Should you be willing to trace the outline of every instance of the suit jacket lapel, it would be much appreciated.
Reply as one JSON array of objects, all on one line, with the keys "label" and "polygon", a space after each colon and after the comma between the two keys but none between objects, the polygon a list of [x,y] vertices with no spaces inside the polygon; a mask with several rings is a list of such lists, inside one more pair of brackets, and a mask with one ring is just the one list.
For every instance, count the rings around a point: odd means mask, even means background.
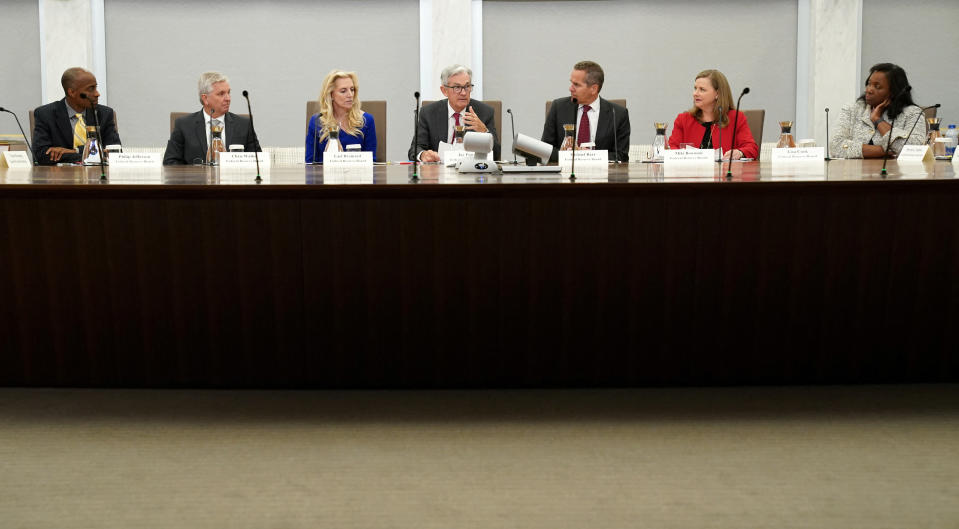
[{"label": "suit jacket lapel", "polygon": [[611,130],[610,125],[612,118],[612,112],[610,104],[607,100],[600,98],[600,111],[598,119],[595,142],[597,146],[604,140],[607,139],[607,129]]},{"label": "suit jacket lapel", "polygon": [[73,145],[74,133],[71,124],[71,116],[68,115],[66,108],[66,101],[65,98],[61,100],[61,104],[56,105],[54,109],[55,115],[55,122],[61,138],[65,140],[63,144]]}]

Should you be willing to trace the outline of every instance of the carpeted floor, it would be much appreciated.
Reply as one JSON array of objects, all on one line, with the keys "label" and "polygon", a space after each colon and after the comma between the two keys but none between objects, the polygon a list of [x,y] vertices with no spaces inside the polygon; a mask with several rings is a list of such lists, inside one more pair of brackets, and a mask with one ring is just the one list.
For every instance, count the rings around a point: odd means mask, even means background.
[{"label": "carpeted floor", "polygon": [[307,392],[0,389],[0,528],[507,528],[959,528],[959,385],[909,386],[430,392]]}]

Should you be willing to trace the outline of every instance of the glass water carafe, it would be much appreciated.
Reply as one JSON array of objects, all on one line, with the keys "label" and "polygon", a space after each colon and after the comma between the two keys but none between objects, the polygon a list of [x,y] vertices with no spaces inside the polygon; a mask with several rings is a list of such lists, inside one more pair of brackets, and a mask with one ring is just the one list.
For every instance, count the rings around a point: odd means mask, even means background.
[{"label": "glass water carafe", "polygon": [[324,149],[324,153],[337,152],[343,151],[342,145],[339,140],[339,128],[336,124],[329,127],[329,135],[328,133],[327,143]]},{"label": "glass water carafe", "polygon": [[928,118],[926,119],[928,126],[928,132],[927,143],[930,149],[934,150],[936,138],[942,137],[940,130],[941,118],[937,117],[932,118]]},{"label": "glass water carafe", "polygon": [[226,151],[222,137],[223,128],[223,124],[218,122],[218,120],[214,120],[210,127],[211,135],[211,141],[206,158],[206,162],[210,165],[218,165],[219,159],[219,153]]},{"label": "glass water carafe", "polygon": [[667,148],[666,139],[665,135],[667,124],[663,122],[656,122],[654,123],[656,134],[652,143],[652,161],[664,161],[664,152]]},{"label": "glass water carafe", "polygon": [[781,121],[779,124],[781,128],[781,135],[777,144],[776,148],[795,148],[795,142],[791,130],[793,125],[793,121]]},{"label": "glass water carafe", "polygon": [[96,126],[86,126],[86,141],[83,148],[81,159],[83,163],[100,163],[101,151],[99,136]]},{"label": "glass water carafe", "polygon": [[453,145],[454,149],[463,150],[464,148],[465,127],[462,125],[455,125],[454,128]]},{"label": "glass water carafe", "polygon": [[573,150],[576,145],[574,135],[574,130],[575,128],[573,124],[563,124],[564,133],[564,137],[561,145],[559,150]]}]

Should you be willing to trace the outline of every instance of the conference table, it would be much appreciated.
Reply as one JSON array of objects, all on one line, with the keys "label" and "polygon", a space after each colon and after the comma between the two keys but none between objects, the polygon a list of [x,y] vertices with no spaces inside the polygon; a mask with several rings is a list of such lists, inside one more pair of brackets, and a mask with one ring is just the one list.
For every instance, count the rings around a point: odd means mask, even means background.
[{"label": "conference table", "polygon": [[361,168],[306,166],[262,168],[262,182],[255,182],[256,170],[207,167],[108,168],[102,181],[99,167],[43,167],[0,170],[0,386],[264,388],[466,388],[955,382],[959,379],[959,183],[950,162],[888,164],[888,174],[880,174],[881,161],[835,160],[792,166],[753,161],[699,169],[635,163],[577,168],[576,173],[467,175],[436,165],[419,166],[392,164]]}]

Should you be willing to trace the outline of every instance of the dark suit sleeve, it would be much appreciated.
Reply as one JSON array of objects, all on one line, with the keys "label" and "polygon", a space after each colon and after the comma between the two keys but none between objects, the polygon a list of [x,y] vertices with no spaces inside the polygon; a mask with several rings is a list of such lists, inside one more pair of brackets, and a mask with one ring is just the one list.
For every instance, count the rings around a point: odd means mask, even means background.
[{"label": "dark suit sleeve", "polygon": [[118,145],[122,144],[121,140],[118,134],[118,129],[116,121],[116,113],[114,110],[110,109],[111,110],[102,112],[103,116],[99,116],[101,120],[101,135],[104,146],[111,145]]},{"label": "dark suit sleeve", "polygon": [[554,101],[551,105],[545,121],[541,142],[542,141],[553,146],[553,150],[550,157],[550,161],[554,162],[558,161],[558,149],[560,145],[561,138],[557,137],[558,102]]},{"label": "dark suit sleeve", "polygon": [[631,131],[628,113],[628,109],[624,108],[618,108],[616,117],[618,122],[616,130],[618,131],[617,141],[619,150],[618,153],[618,161],[629,162],[629,145]]},{"label": "dark suit sleeve", "polygon": [[45,106],[34,109],[34,116],[35,124],[33,134],[33,150],[34,160],[40,165],[53,165],[57,163],[74,163],[79,161],[80,153],[68,153],[63,155],[59,162],[52,161],[46,151],[52,147],[70,147],[59,144],[55,138],[55,130],[56,124],[53,110],[49,106]]},{"label": "dark suit sleeve", "polygon": [[184,158],[184,143],[183,120],[186,118],[181,118],[176,121],[164,154],[163,161],[163,165],[183,165],[187,163]]},{"label": "dark suit sleeve", "polygon": [[430,147],[430,133],[427,116],[430,112],[426,109],[439,103],[435,102],[425,107],[420,109],[418,123],[418,133],[411,143],[411,146],[408,152],[408,160],[415,160],[420,152],[426,150],[435,150],[435,147]]}]

